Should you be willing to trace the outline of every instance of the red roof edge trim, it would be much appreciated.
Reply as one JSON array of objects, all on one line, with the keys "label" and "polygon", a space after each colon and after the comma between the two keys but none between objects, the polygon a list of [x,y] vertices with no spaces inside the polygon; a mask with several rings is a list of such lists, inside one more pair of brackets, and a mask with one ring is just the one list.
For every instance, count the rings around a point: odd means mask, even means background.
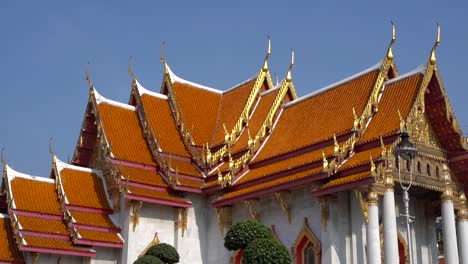
[{"label": "red roof edge trim", "polygon": [[53,220],[62,220],[62,216],[61,215],[57,215],[42,213],[26,211],[15,209],[10,210],[15,214],[17,215],[33,217],[44,219]]},{"label": "red roof edge trim", "polygon": [[122,181],[120,185],[124,186],[126,183],[127,181],[129,186],[142,188],[157,191],[164,192],[168,193],[170,189],[167,187],[156,186],[147,184],[125,180],[123,181]]},{"label": "red roof edge trim", "polygon": [[217,184],[212,186],[204,188],[203,187],[203,192],[206,194],[210,194],[214,192],[222,190],[221,186]]},{"label": "red roof edge trim", "polygon": [[109,158],[113,164],[125,166],[135,168],[143,169],[147,170],[154,171],[156,172],[157,170],[155,166],[139,163],[132,162],[113,158]]},{"label": "red roof edge trim", "polygon": [[71,237],[67,234],[60,234],[48,233],[32,231],[24,230],[22,230],[20,231],[22,235],[27,235],[35,237],[50,238],[64,240],[69,240],[70,238]]},{"label": "red roof edge trim", "polygon": [[113,212],[112,210],[108,209],[96,208],[86,207],[75,205],[65,204],[64,207],[65,209],[69,210],[85,212],[100,214],[112,214]]},{"label": "red roof edge trim", "polygon": [[166,200],[162,199],[158,199],[147,197],[131,194],[127,194],[129,193],[125,194],[125,198],[133,200],[137,200],[139,201],[151,203],[155,204],[172,206],[177,207],[189,208],[192,207],[192,204],[187,202],[181,202]]},{"label": "red roof edge trim", "polygon": [[202,189],[200,188],[193,187],[182,185],[177,185],[173,187],[174,190],[179,191],[184,191],[194,193],[199,193],[199,194],[203,193]]},{"label": "red roof edge trim", "polygon": [[72,226],[78,229],[84,230],[95,231],[105,232],[112,233],[120,233],[121,231],[121,229],[117,227],[114,228],[108,227],[95,226],[91,225],[74,223],[73,222]]},{"label": "red roof edge trim", "polygon": [[85,239],[75,239],[73,242],[76,244],[93,246],[106,247],[119,248],[123,248],[123,242],[121,243],[110,242],[98,241],[91,240]]},{"label": "red roof edge trim", "polygon": [[253,198],[273,193],[286,189],[296,187],[305,184],[321,180],[328,177],[328,173],[320,173],[314,175],[318,177],[307,177],[294,181],[288,183],[275,186],[265,189],[246,194],[235,197],[213,202],[212,205],[214,207],[219,207],[233,204],[233,203]]},{"label": "red roof edge trim", "polygon": [[44,253],[62,255],[82,256],[89,257],[94,257],[96,256],[96,252],[92,251],[83,251],[75,250],[55,249],[38,247],[26,246],[20,246],[20,251],[35,252],[40,253]]},{"label": "red roof edge trim", "polygon": [[327,189],[315,191],[311,194],[315,197],[319,197],[327,194],[334,193],[346,190],[355,188],[364,185],[372,183],[375,181],[374,178],[368,177],[370,178],[367,178],[350,183],[340,185],[332,187]]}]

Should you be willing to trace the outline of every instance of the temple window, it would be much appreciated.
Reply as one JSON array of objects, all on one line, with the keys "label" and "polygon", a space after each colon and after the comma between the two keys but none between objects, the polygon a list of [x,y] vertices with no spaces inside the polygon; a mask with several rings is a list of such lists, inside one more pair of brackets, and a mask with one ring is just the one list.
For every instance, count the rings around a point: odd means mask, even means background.
[{"label": "temple window", "polygon": [[315,235],[310,228],[308,224],[307,218],[304,218],[304,223],[302,228],[294,244],[294,254],[295,262],[293,263],[300,264],[321,264],[321,243]]},{"label": "temple window", "polygon": [[421,164],[418,160],[417,167],[418,173],[421,173]]},{"label": "temple window", "polygon": [[427,164],[427,175],[430,176],[431,176],[431,168],[429,164]]},{"label": "temple window", "polygon": [[436,166],[436,177],[439,178],[440,178],[440,171],[438,166]]}]

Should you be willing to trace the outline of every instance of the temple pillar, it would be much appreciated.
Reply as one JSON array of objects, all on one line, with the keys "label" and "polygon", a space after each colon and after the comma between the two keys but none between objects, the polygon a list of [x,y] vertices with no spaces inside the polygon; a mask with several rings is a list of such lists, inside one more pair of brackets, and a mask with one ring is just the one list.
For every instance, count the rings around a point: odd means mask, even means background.
[{"label": "temple pillar", "polygon": [[444,244],[444,259],[446,264],[459,264],[458,249],[457,243],[456,228],[454,208],[452,191],[451,187],[447,186],[442,196],[442,203],[441,207],[442,217],[443,242]]},{"label": "temple pillar", "polygon": [[381,263],[380,235],[379,228],[378,203],[378,194],[372,191],[368,195],[367,203],[368,209],[368,222],[366,231],[367,241],[367,263],[371,264],[376,264]]},{"label": "temple pillar", "polygon": [[464,195],[464,193],[461,198],[462,203],[462,208],[459,209],[457,217],[457,231],[458,243],[460,255],[460,263],[463,264],[468,264],[468,209],[466,206],[466,199]]},{"label": "temple pillar", "polygon": [[386,264],[393,263],[397,264],[399,261],[398,243],[396,221],[395,203],[394,192],[394,185],[393,178],[390,177],[386,177],[386,183],[385,190],[383,198],[383,234],[384,256],[384,263]]}]

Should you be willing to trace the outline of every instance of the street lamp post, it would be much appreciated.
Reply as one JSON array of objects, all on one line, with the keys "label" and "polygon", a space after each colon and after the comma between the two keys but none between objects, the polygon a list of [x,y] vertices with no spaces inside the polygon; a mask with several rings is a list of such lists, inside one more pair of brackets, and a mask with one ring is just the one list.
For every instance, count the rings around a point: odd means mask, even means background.
[{"label": "street lamp post", "polygon": [[[416,155],[417,151],[415,145],[409,141],[409,136],[406,130],[400,133],[401,142],[394,148],[394,155],[396,158],[400,185],[403,191],[403,196],[404,214],[399,215],[405,217],[406,221],[407,232],[407,236],[409,259],[409,264],[413,264],[412,251],[411,247],[412,245],[411,240],[410,227],[410,223],[413,221],[414,217],[410,216],[409,211],[409,201],[410,201],[408,192],[411,187],[413,178],[413,165],[412,163]],[[409,163],[410,170],[409,177],[409,183],[406,187],[402,182],[401,169],[401,158]]]}]

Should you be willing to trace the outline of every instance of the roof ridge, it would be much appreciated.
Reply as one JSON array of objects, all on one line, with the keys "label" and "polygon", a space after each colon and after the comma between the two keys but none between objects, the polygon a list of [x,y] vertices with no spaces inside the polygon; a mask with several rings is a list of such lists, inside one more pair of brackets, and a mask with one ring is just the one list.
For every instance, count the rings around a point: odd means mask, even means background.
[{"label": "roof ridge", "polygon": [[166,100],[168,100],[168,96],[160,93],[149,90],[141,85],[138,81],[138,80],[135,79],[135,84],[136,82],[137,89],[140,95],[147,94],[154,97],[160,98]]},{"label": "roof ridge", "polygon": [[105,103],[121,108],[129,110],[136,111],[136,107],[123,103],[113,100],[107,98],[103,96],[98,92],[96,88],[93,87],[94,97],[95,95],[96,102],[99,106],[100,103]]},{"label": "roof ridge", "polygon": [[364,70],[339,81],[326,86],[308,94],[302,97],[285,104],[284,103],[284,108],[297,104],[311,98],[321,94],[332,89],[336,88],[341,85],[347,83],[356,79],[364,75],[376,70],[381,69],[384,60],[380,60],[379,62],[372,66]]},{"label": "roof ridge", "polygon": [[6,165],[7,173],[8,177],[8,181],[11,182],[12,180],[16,178],[20,178],[37,181],[49,183],[53,183],[55,182],[54,179],[31,175],[25,173],[19,172],[10,167],[11,166]]},{"label": "roof ridge", "polygon": [[414,69],[404,74],[398,76],[385,82],[384,84],[387,85],[389,85],[396,82],[407,78],[417,74],[424,74],[428,66],[429,61],[428,60]]},{"label": "roof ridge", "polygon": [[251,81],[256,80],[257,76],[258,78],[258,73],[256,73],[256,74],[246,80],[243,81],[223,91],[222,90],[222,95],[226,95],[225,94],[235,90],[240,87]]},{"label": "roof ridge", "polygon": [[186,84],[192,86],[196,88],[202,89],[207,91],[219,94],[222,94],[223,92],[215,88],[210,87],[196,83],[186,80],[178,76],[172,71],[168,65],[167,66],[168,74],[169,74],[171,82],[174,83],[176,82]]}]

